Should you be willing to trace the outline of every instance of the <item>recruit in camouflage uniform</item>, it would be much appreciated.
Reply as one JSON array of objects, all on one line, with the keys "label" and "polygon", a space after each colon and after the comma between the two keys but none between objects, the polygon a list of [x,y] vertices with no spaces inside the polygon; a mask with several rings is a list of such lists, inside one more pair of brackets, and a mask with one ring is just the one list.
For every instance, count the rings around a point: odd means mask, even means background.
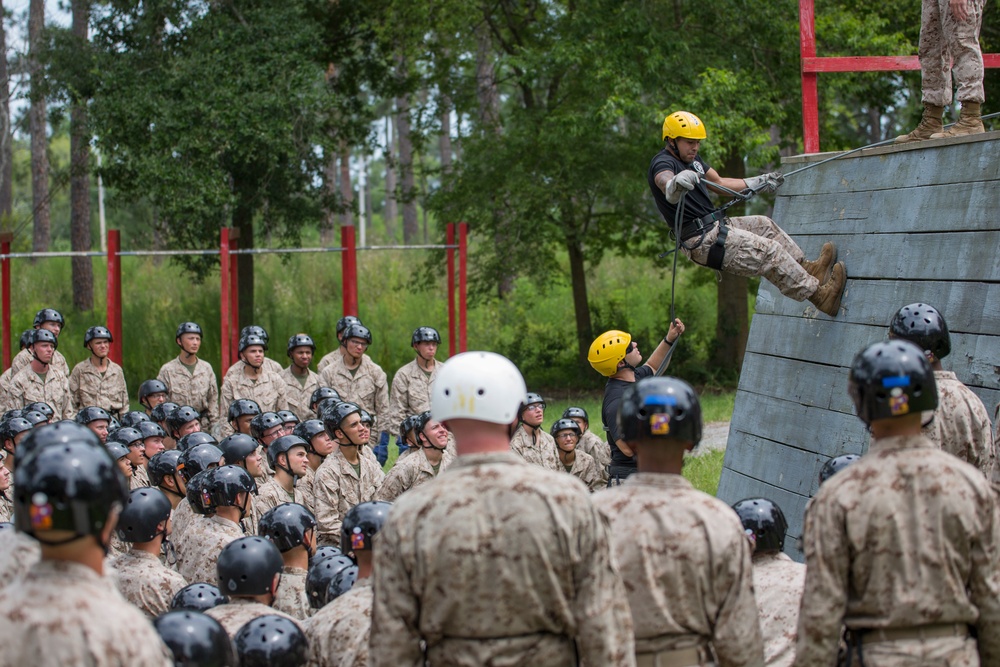
[{"label": "recruit in camouflage uniform", "polygon": [[13,377],[7,402],[12,408],[20,408],[32,402],[44,402],[51,406],[54,411],[53,420],[66,419],[72,419],[75,414],[73,408],[70,394],[68,377],[60,370],[50,364],[44,380],[28,365]]},{"label": "recruit in camouflage uniform", "polygon": [[595,461],[606,485],[608,474],[608,467],[611,461],[611,455],[610,446],[606,439],[602,439],[589,430],[585,430],[578,444],[578,451],[583,451],[592,457]]},{"label": "recruit in camouflage uniform", "polygon": [[364,455],[359,455],[361,470],[360,477],[339,449],[326,458],[321,466],[317,469],[313,486],[315,510],[314,514],[318,524],[318,537],[320,545],[340,546],[341,537],[340,532],[343,518],[349,509],[360,503],[375,500],[385,474],[376,462]]},{"label": "recruit in camouflage uniform", "polygon": [[952,78],[957,84],[956,99],[961,102],[983,103],[985,99],[984,90],[984,66],[979,39],[985,0],[967,0],[964,4],[969,15],[969,19],[962,21],[957,20],[949,3],[936,0],[923,0],[919,41],[919,59],[921,67],[922,102],[943,107],[952,103]]},{"label": "recruit in camouflage uniform", "polygon": [[357,580],[353,588],[319,610],[308,620],[303,623],[303,628],[309,641],[309,656],[308,667],[369,667],[369,645],[373,600],[372,578]]},{"label": "recruit in camouflage uniform", "polygon": [[218,409],[219,403],[219,393],[215,374],[211,365],[202,359],[198,360],[193,373],[184,366],[179,357],[175,357],[160,368],[157,378],[169,388],[169,400],[180,405],[190,406],[199,413],[202,430],[211,434],[213,428],[219,421]]},{"label": "recruit in camouflage uniform", "polygon": [[181,499],[172,513],[172,527],[171,540],[176,545],[180,544],[183,540],[183,534],[193,521],[199,515],[194,512],[187,497]]},{"label": "recruit in camouflage uniform", "polygon": [[276,610],[292,617],[299,621],[309,618],[314,611],[310,604],[306,589],[306,580],[308,573],[307,569],[285,566],[282,571],[280,584],[271,606]]},{"label": "recruit in camouflage uniform", "polygon": [[314,484],[315,480],[315,471],[310,467],[308,467],[305,475],[299,478],[296,483],[295,492],[295,502],[304,506],[315,516],[314,508],[315,504]]},{"label": "recruit in camouflage uniform", "polygon": [[102,407],[113,416],[120,416],[129,410],[130,405],[125,378],[122,367],[107,358],[107,370],[102,373],[87,358],[76,365],[69,377],[69,388],[73,412],[77,412],[85,407],[94,406]]},{"label": "recruit in camouflage uniform", "polygon": [[[26,348],[19,351],[12,360],[10,369],[12,377],[26,367],[30,366],[33,357],[30,350]],[[50,364],[51,368],[56,368],[63,372],[68,378],[71,372],[65,357],[57,349],[53,354]]]},{"label": "recruit in camouflage uniform", "polygon": [[[461,456],[438,481],[410,491],[406,503],[396,503],[375,544],[375,596],[370,648],[372,664],[381,667],[422,664],[421,638],[427,638],[426,657],[431,665],[539,664],[634,665],[631,621],[622,582],[612,563],[607,526],[591,503],[589,494],[576,480],[531,466],[510,452]],[[494,512],[482,512],[482,500],[487,498]]]},{"label": "recruit in camouflage uniform", "polygon": [[687,650],[692,655],[684,665],[706,664],[709,644],[722,667],[763,666],[763,646],[753,589],[750,547],[738,517],[728,505],[697,490],[681,475],[637,472],[628,477],[623,484],[595,494],[594,501],[610,522],[615,559],[626,586],[635,629],[635,644],[638,665],[655,665],[645,657],[659,653]]},{"label": "recruit in camouflage uniform", "polygon": [[186,529],[180,541],[175,543],[180,556],[178,566],[179,573],[190,583],[203,582],[215,584],[217,579],[216,564],[220,553],[225,546],[235,540],[246,536],[239,524],[222,517],[215,515],[208,517],[197,516]]},{"label": "recruit in camouflage uniform", "polygon": [[21,580],[31,567],[40,561],[41,555],[40,545],[35,539],[13,529],[0,531],[0,570],[3,574],[3,583],[8,584],[14,581]]},{"label": "recruit in camouflage uniform", "polygon": [[130,491],[138,488],[150,487],[150,481],[148,475],[148,471],[145,465],[141,465],[133,468],[133,473],[129,480]]},{"label": "recruit in camouflage uniform", "polygon": [[386,476],[377,494],[377,499],[382,501],[393,502],[403,493],[432,480],[442,473],[455,461],[455,457],[447,451],[442,452],[442,459],[437,473],[426,457],[420,450],[410,456],[404,457],[396,463]]},{"label": "recruit in camouflage uniform", "polygon": [[534,437],[528,432],[526,424],[520,423],[511,440],[511,450],[529,463],[555,471],[563,472],[564,468],[559,460],[555,442],[551,435],[540,428],[534,429],[536,433]]},{"label": "recruit in camouflage uniform", "polygon": [[262,485],[258,485],[258,493],[254,500],[255,511],[257,520],[268,511],[284,503],[297,502],[299,496],[297,487],[291,494],[283,488],[275,477],[271,477]]},{"label": "recruit in camouflage uniform", "polygon": [[391,430],[391,422],[387,421],[389,417],[388,387],[386,373],[365,353],[358,368],[352,372],[343,363],[343,358],[335,360],[320,373],[321,385],[329,387],[337,391],[342,400],[355,403],[375,417],[377,428],[372,430],[370,440],[374,445],[378,442],[380,430]]},{"label": "recruit in camouflage uniform", "polygon": [[88,566],[68,561],[47,560],[36,564],[23,579],[16,580],[0,591],[0,643],[4,648],[0,653],[0,667],[64,667],[70,665],[87,665],[91,667],[118,667],[132,665],[172,667],[173,663],[169,652],[152,626],[140,611],[125,601],[107,580]]},{"label": "recruit in camouflage uniform", "polygon": [[[273,372],[264,367],[260,375],[256,380],[252,380],[243,373],[241,365],[237,371],[229,374],[224,381],[221,389],[219,409],[221,414],[227,414],[231,402],[238,399],[247,399],[255,401],[262,412],[274,412],[287,409],[287,400],[285,392],[285,384],[278,373]],[[232,427],[227,421],[223,426],[219,436],[223,438],[235,433]]]},{"label": "recruit in camouflage uniform", "polygon": [[228,603],[208,609],[205,613],[214,618],[220,623],[232,639],[243,625],[261,616],[268,615],[275,615],[283,617],[298,623],[294,618],[269,606],[260,603],[248,598],[234,597]]},{"label": "recruit in camouflage uniform", "polygon": [[798,612],[801,601],[805,575],[805,566],[794,561],[783,552],[755,554],[752,559],[754,593],[758,607],[761,630],[764,640],[764,652],[765,662],[768,667],[789,667],[794,663]]},{"label": "recruit in camouflage uniform", "polygon": [[316,413],[310,408],[310,400],[313,392],[322,386],[319,375],[310,369],[306,369],[308,374],[304,381],[300,381],[300,378],[292,373],[291,366],[282,369],[279,375],[285,386],[285,392],[288,409],[303,421],[317,417]]},{"label": "recruit in camouflage uniform", "polygon": [[110,574],[119,592],[130,602],[138,608],[151,620],[170,610],[171,601],[176,593],[189,583],[175,571],[165,567],[155,555],[140,550],[132,549],[117,557],[111,564],[112,570]]},{"label": "recruit in camouflage uniform", "polygon": [[[283,369],[280,363],[275,360],[265,356],[262,363],[262,369],[268,371],[280,374]],[[235,371],[242,371],[243,367],[245,364],[242,359],[239,359],[229,367],[223,377],[223,382]]]},{"label": "recruit in camouflage uniform", "polygon": [[583,451],[578,450],[574,452],[574,463],[568,468],[563,464],[561,464],[564,470],[575,477],[581,480],[588,488],[592,493],[607,487],[607,475],[602,475],[594,459]]},{"label": "recruit in camouflage uniform", "polygon": [[434,368],[429,375],[418,364],[416,358],[399,369],[394,375],[389,399],[388,420],[388,426],[384,428],[397,436],[399,426],[405,418],[411,415],[418,415],[430,410],[431,389],[439,364],[435,363]]},{"label": "recruit in camouflage uniform", "polygon": [[997,461],[991,423],[987,409],[977,395],[959,380],[953,371],[935,370],[934,375],[938,391],[938,405],[930,422],[925,418],[923,434],[933,442],[938,443],[941,449],[978,468],[995,485],[998,481]]},{"label": "recruit in camouflage uniform", "polygon": [[[902,435],[874,440],[867,454],[823,483],[807,510],[803,535],[807,570],[799,620],[795,666],[816,667],[835,664],[842,625],[852,631],[868,630],[863,641],[864,662],[869,667],[944,663],[955,667],[1000,664],[1000,516],[995,495],[979,470],[940,450],[923,435]],[[978,658],[974,641],[968,635],[968,626],[978,629]],[[927,639],[916,640],[922,627]]]}]

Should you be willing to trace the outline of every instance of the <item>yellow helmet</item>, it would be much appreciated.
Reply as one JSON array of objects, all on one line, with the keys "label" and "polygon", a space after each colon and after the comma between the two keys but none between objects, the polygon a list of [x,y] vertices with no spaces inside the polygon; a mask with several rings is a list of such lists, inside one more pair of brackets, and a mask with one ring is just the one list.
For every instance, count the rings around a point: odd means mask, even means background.
[{"label": "yellow helmet", "polygon": [[706,138],[707,134],[704,125],[700,119],[692,113],[685,111],[677,111],[667,116],[664,121],[662,129],[662,140],[669,138],[675,139],[679,137],[694,140],[702,140]]},{"label": "yellow helmet", "polygon": [[597,337],[591,345],[587,359],[596,371],[607,377],[613,376],[617,372],[618,364],[625,358],[631,339],[630,334],[617,330],[610,330]]}]

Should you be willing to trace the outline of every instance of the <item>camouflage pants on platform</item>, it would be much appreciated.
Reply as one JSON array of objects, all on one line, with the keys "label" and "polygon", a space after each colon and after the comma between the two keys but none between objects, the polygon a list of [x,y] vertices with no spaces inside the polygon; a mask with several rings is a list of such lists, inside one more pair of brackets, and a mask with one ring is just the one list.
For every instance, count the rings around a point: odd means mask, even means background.
[{"label": "camouflage pants on platform", "polygon": [[919,41],[919,56],[922,78],[922,102],[937,106],[946,106],[952,102],[952,77],[957,85],[956,99],[961,102],[984,103],[984,65],[979,39],[985,0],[967,0],[968,16],[965,21],[957,21],[951,11],[948,0],[923,0],[921,26]]},{"label": "camouflage pants on platform", "polygon": [[[722,271],[731,274],[749,277],[762,276],[780,290],[782,294],[797,301],[803,301],[813,294],[819,286],[818,280],[807,272],[799,263],[804,257],[804,253],[795,242],[767,216],[742,216],[728,219],[729,232],[726,240]],[[684,248],[685,254],[696,263],[705,265],[711,248],[718,234],[718,225],[707,232],[699,246],[691,250]],[[697,242],[696,237],[686,241],[685,246]]]}]

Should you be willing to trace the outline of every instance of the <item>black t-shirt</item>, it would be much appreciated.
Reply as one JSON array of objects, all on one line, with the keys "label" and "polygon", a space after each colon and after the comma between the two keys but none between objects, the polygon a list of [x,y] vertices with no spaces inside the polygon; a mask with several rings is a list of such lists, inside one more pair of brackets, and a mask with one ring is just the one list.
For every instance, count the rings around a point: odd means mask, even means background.
[{"label": "black t-shirt", "polygon": [[[711,168],[702,160],[700,156],[696,156],[695,161],[689,165],[683,162],[664,148],[654,156],[651,161],[647,177],[648,183],[659,211],[668,225],[672,230],[675,223],[677,205],[668,202],[663,192],[655,183],[655,175],[663,171],[669,171],[675,174],[687,169],[692,169],[704,177]],[[703,179],[693,190],[688,192],[684,199],[684,214],[682,223],[686,224],[713,212],[716,208],[713,204]]]},{"label": "black t-shirt", "polygon": [[[608,439],[611,449],[611,465],[636,468],[636,457],[628,457],[618,448],[616,441],[622,438],[617,423],[617,418],[622,395],[625,389],[633,383],[613,378],[607,382],[602,409],[602,420],[606,430]],[[644,364],[634,370],[636,381],[653,376],[654,368]]]}]

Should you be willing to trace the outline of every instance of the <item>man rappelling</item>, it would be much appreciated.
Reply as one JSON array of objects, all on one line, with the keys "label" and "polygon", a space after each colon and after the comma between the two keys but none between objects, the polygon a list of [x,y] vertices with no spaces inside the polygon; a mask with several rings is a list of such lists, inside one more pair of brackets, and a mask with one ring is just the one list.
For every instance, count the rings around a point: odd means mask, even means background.
[{"label": "man rappelling", "polygon": [[798,301],[809,300],[818,310],[832,317],[838,314],[846,280],[846,271],[843,262],[836,262],[836,246],[831,242],[825,243],[817,260],[807,260],[799,246],[767,216],[727,217],[724,208],[713,206],[708,190],[735,195],[744,199],[762,191],[774,192],[784,181],[782,174],[773,172],[746,179],[723,178],[698,155],[701,141],[707,137],[705,126],[696,115],[683,111],[678,111],[666,116],[661,134],[666,146],[652,158],[648,174],[648,182],[658,209],[679,241],[679,248],[696,264],[740,276],[763,276],[786,296]]}]

